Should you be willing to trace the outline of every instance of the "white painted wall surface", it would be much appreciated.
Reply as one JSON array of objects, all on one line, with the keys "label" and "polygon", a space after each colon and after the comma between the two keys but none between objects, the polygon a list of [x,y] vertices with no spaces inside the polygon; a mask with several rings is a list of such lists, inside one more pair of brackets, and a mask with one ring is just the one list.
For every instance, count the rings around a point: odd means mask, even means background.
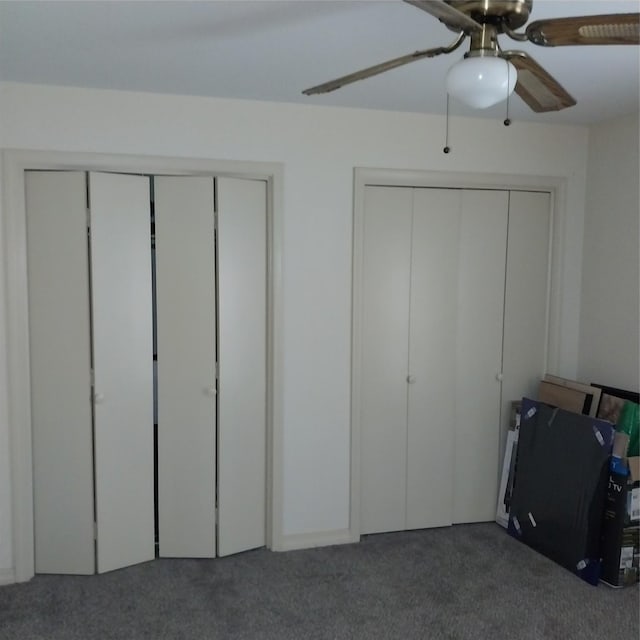
[{"label": "white painted wall surface", "polygon": [[579,377],[584,380],[638,391],[640,384],[640,223],[640,208],[638,178],[640,174],[639,157],[639,114],[604,122],[590,127],[583,256],[579,362]]},{"label": "white painted wall surface", "polygon": [[[8,379],[6,339],[6,316],[4,258],[2,250],[0,250],[0,409],[0,585],[5,582],[13,580],[11,497],[9,443],[8,412],[7,408],[8,394]],[[4,228],[0,214],[0,248],[4,246]],[[0,204],[3,198],[3,186],[0,180]],[[2,120],[2,110],[0,101],[0,127]],[[2,172],[2,159],[0,155],[0,175]]]},{"label": "white painted wall surface", "polygon": [[[587,128],[519,123],[505,129],[501,121],[455,118],[450,122],[451,155],[443,154],[445,123],[441,116],[232,100],[13,84],[0,84],[0,148],[76,151],[275,162],[284,163],[283,341],[284,359],[284,503],[283,528],[284,535],[343,530],[349,526],[351,272],[354,167],[517,174],[566,178],[566,220],[561,272],[564,297],[560,313],[558,374],[574,377],[577,371],[580,278],[587,149]],[[0,406],[0,445],[6,441],[8,428],[4,404]],[[0,567],[10,566],[7,538],[0,540]],[[0,449],[0,483],[7,477],[6,450]],[[7,493],[0,484],[0,514],[8,513]],[[0,344],[5,340],[5,317],[0,318]],[[6,393],[4,381],[0,378],[0,398]],[[3,520],[0,531],[10,526]]]}]

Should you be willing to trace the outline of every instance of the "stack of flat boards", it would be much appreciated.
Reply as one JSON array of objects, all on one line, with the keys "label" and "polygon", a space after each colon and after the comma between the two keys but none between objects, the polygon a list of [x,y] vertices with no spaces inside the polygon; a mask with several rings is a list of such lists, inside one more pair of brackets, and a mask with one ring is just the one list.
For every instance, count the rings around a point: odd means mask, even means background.
[{"label": "stack of flat boards", "polygon": [[597,585],[601,571],[600,548],[602,517],[607,487],[608,467],[614,436],[614,427],[607,422],[561,409],[555,409],[537,401],[523,397],[516,474],[509,515],[508,530],[510,534],[592,584]]},{"label": "stack of flat boards", "polygon": [[552,375],[546,374],[538,387],[538,400],[559,408],[595,417],[600,403],[601,389],[597,387]]}]

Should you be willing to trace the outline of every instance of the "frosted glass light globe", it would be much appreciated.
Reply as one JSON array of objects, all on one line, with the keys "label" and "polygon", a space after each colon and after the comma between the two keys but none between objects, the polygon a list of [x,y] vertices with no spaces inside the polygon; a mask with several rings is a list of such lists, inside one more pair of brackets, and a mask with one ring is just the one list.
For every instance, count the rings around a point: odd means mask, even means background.
[{"label": "frosted glass light globe", "polygon": [[505,100],[514,90],[517,79],[517,70],[511,62],[500,57],[488,56],[478,56],[463,59],[452,66],[447,73],[446,86],[449,95],[474,108],[486,108]]}]

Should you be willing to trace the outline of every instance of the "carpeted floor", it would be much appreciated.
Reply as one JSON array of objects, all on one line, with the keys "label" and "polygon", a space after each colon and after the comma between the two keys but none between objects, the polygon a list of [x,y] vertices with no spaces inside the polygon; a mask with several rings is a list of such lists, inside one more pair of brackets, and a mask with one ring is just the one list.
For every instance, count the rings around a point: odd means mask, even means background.
[{"label": "carpeted floor", "polygon": [[109,640],[167,639],[282,640],[351,639],[504,640],[639,640],[639,590],[635,587],[619,590],[589,585],[512,538],[494,523],[363,537],[361,544],[280,553],[258,550],[216,560],[159,560],[98,576],[38,576],[29,583],[0,587],[0,640]]}]

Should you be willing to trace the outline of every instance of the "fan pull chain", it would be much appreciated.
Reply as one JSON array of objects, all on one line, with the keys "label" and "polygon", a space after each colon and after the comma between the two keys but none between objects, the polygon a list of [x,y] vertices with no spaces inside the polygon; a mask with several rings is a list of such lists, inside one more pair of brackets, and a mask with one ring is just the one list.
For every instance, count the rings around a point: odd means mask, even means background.
[{"label": "fan pull chain", "polygon": [[449,101],[450,97],[447,92],[446,99],[446,121],[445,142],[445,146],[442,151],[446,154],[450,153],[451,150],[449,146]]},{"label": "fan pull chain", "polygon": [[503,121],[504,126],[511,126],[511,120],[509,116],[510,96],[509,90],[510,82],[510,67],[507,61],[507,80],[508,78],[507,87],[506,112],[506,116],[504,122]]}]

